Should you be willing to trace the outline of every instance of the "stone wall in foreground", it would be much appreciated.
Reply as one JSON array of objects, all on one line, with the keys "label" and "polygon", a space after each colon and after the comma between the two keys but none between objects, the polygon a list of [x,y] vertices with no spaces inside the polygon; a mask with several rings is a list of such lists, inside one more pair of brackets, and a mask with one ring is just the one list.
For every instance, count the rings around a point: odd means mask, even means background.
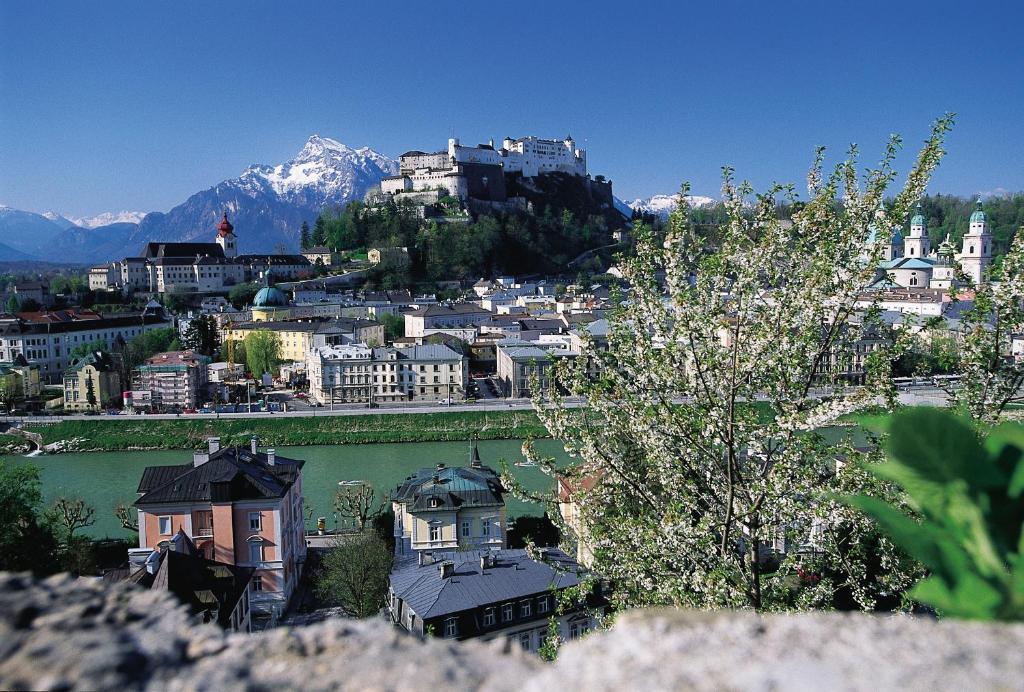
[{"label": "stone wall in foreground", "polygon": [[136,590],[124,584],[109,587],[60,575],[42,582],[22,575],[0,574],[0,689],[43,688],[192,690],[263,689],[423,689],[442,692],[467,689],[559,691],[573,689],[601,690],[714,689],[1024,689],[1024,625],[992,625],[900,617],[830,614],[759,617],[753,614],[646,611],[625,615],[612,630],[563,647],[557,662],[549,665],[519,652],[503,653],[501,644],[456,643],[407,637],[383,622],[340,620],[255,635],[225,635],[213,626],[191,626],[184,611],[167,594]]}]

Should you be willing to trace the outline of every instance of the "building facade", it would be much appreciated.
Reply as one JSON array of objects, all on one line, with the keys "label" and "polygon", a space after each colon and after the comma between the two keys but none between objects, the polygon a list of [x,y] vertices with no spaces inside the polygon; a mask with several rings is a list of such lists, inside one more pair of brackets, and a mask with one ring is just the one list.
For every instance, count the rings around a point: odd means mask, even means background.
[{"label": "building facade", "polygon": [[157,354],[135,369],[132,376],[132,404],[137,407],[144,401],[148,401],[151,408],[160,411],[177,411],[200,408],[207,395],[209,357],[190,351],[176,351]]},{"label": "building facade", "polygon": [[464,398],[468,376],[468,360],[460,353],[445,345],[433,344],[396,348],[372,348],[359,343],[316,347],[308,353],[306,365],[310,396],[322,404],[460,400]]},{"label": "building facade", "polygon": [[171,327],[173,323],[161,309],[146,310],[140,313],[119,313],[107,315],[84,309],[66,309],[53,311],[0,316],[0,360],[9,361],[21,355],[30,363],[38,366],[42,381],[48,383],[60,383],[64,372],[73,362],[72,353],[78,346],[103,343],[104,350],[112,351],[122,342],[127,342],[144,333],[156,329]]},{"label": "building facade", "polygon": [[250,586],[250,597],[253,611],[267,614],[273,609],[281,610],[295,590],[306,556],[303,515],[302,461],[277,456],[274,450],[259,451],[255,437],[248,448],[221,447],[219,438],[210,438],[207,449],[195,453],[192,462],[181,465],[148,467],[144,471],[138,487],[139,552],[152,551],[168,541],[181,530],[205,558],[253,570]]},{"label": "building facade", "polygon": [[430,330],[454,328],[476,327],[489,321],[493,315],[490,311],[478,305],[471,303],[456,303],[452,304],[434,304],[420,307],[404,314],[406,337],[422,337]]},{"label": "building facade", "polygon": [[78,360],[64,372],[63,382],[64,388],[64,409],[70,411],[99,410],[113,407],[120,408],[122,400],[121,363],[111,353],[103,351],[94,351]]}]

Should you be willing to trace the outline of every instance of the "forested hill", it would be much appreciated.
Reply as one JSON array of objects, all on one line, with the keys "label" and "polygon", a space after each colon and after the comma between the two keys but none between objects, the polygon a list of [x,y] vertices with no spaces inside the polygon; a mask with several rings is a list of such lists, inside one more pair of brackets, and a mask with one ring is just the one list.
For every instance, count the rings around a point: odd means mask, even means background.
[{"label": "forested hill", "polygon": [[[422,219],[416,206],[396,203],[389,198],[376,206],[354,201],[342,209],[326,210],[317,220],[311,234],[313,243],[322,243],[339,250],[380,247],[407,247],[410,260],[408,265],[378,266],[371,279],[384,288],[406,286],[425,281],[477,278],[502,274],[522,275],[566,272],[570,261],[585,251],[613,245],[612,232],[624,226],[626,220],[611,204],[610,185],[573,176],[546,176],[545,187],[535,186],[516,192],[529,200],[529,210],[519,211],[482,210],[478,205],[469,211],[455,198],[442,198],[438,205],[446,219]],[[589,257],[587,267],[572,266],[572,271],[598,272],[607,268],[599,257]]]},{"label": "forested hill", "polygon": [[[961,239],[968,229],[970,216],[976,207],[976,198],[971,198],[948,195],[937,194],[926,196],[921,200],[922,212],[926,219],[928,233],[933,247],[937,247],[948,233],[955,246],[959,247]],[[1011,195],[990,197],[983,200],[982,206],[985,213],[989,229],[993,237],[993,254],[998,256],[1006,253],[1018,229],[1024,225],[1024,193],[1016,193]],[[909,220],[905,230],[909,231]]]}]

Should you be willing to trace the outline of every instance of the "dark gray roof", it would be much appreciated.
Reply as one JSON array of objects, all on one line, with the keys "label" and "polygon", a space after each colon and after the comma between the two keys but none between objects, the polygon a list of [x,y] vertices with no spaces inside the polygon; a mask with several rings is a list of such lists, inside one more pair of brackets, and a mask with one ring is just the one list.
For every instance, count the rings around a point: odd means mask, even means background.
[{"label": "dark gray roof", "polygon": [[143,257],[151,259],[160,258],[195,258],[199,256],[205,256],[224,257],[223,248],[217,243],[160,242],[149,242],[143,249],[142,253]]},{"label": "dark gray roof", "polygon": [[[524,549],[489,551],[467,551],[433,554],[434,563],[421,566],[416,562],[408,561],[397,566],[390,575],[391,589],[421,618],[426,620],[488,605],[496,605],[501,603],[578,585],[580,568],[574,560],[557,548],[545,548],[542,561],[531,559]],[[446,559],[455,562],[451,576],[442,579],[440,563]],[[482,555],[494,556],[493,564],[481,568]]]},{"label": "dark gray roof", "polygon": [[144,471],[137,490],[142,496],[135,502],[136,506],[178,502],[222,502],[252,499],[274,499],[283,497],[294,482],[305,461],[276,456],[274,466],[268,465],[266,453],[252,453],[248,448],[226,447],[210,455],[209,461],[197,466],[193,464],[147,467]]}]

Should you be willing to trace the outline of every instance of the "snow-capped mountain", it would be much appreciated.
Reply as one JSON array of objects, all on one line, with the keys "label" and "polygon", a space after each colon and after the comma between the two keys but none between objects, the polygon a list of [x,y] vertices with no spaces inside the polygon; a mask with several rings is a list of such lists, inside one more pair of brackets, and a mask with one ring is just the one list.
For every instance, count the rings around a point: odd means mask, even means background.
[{"label": "snow-capped mountain", "polygon": [[[669,195],[661,194],[652,196],[648,198],[639,198],[628,203],[628,207],[632,210],[654,215],[664,219],[668,218],[671,211],[678,205],[679,193]],[[695,195],[688,195],[688,202],[692,208],[698,208],[715,205],[719,201],[710,197]]]},{"label": "snow-capped mountain", "polygon": [[252,165],[240,175],[192,196],[166,213],[155,212],[146,215],[129,241],[131,247],[140,246],[151,240],[187,241],[210,241],[222,213],[228,212],[237,234],[240,251],[244,253],[270,252],[282,245],[291,251],[297,251],[302,221],[312,225],[322,209],[360,199],[383,178],[397,172],[397,162],[367,147],[354,149],[332,139],[313,135],[293,159],[279,165]]},{"label": "snow-capped mountain", "polygon": [[127,223],[138,224],[145,216],[147,212],[129,211],[122,211],[118,212],[105,212],[95,216],[82,218],[70,217],[65,218],[72,222],[72,225],[84,228],[95,228],[114,224]]}]

